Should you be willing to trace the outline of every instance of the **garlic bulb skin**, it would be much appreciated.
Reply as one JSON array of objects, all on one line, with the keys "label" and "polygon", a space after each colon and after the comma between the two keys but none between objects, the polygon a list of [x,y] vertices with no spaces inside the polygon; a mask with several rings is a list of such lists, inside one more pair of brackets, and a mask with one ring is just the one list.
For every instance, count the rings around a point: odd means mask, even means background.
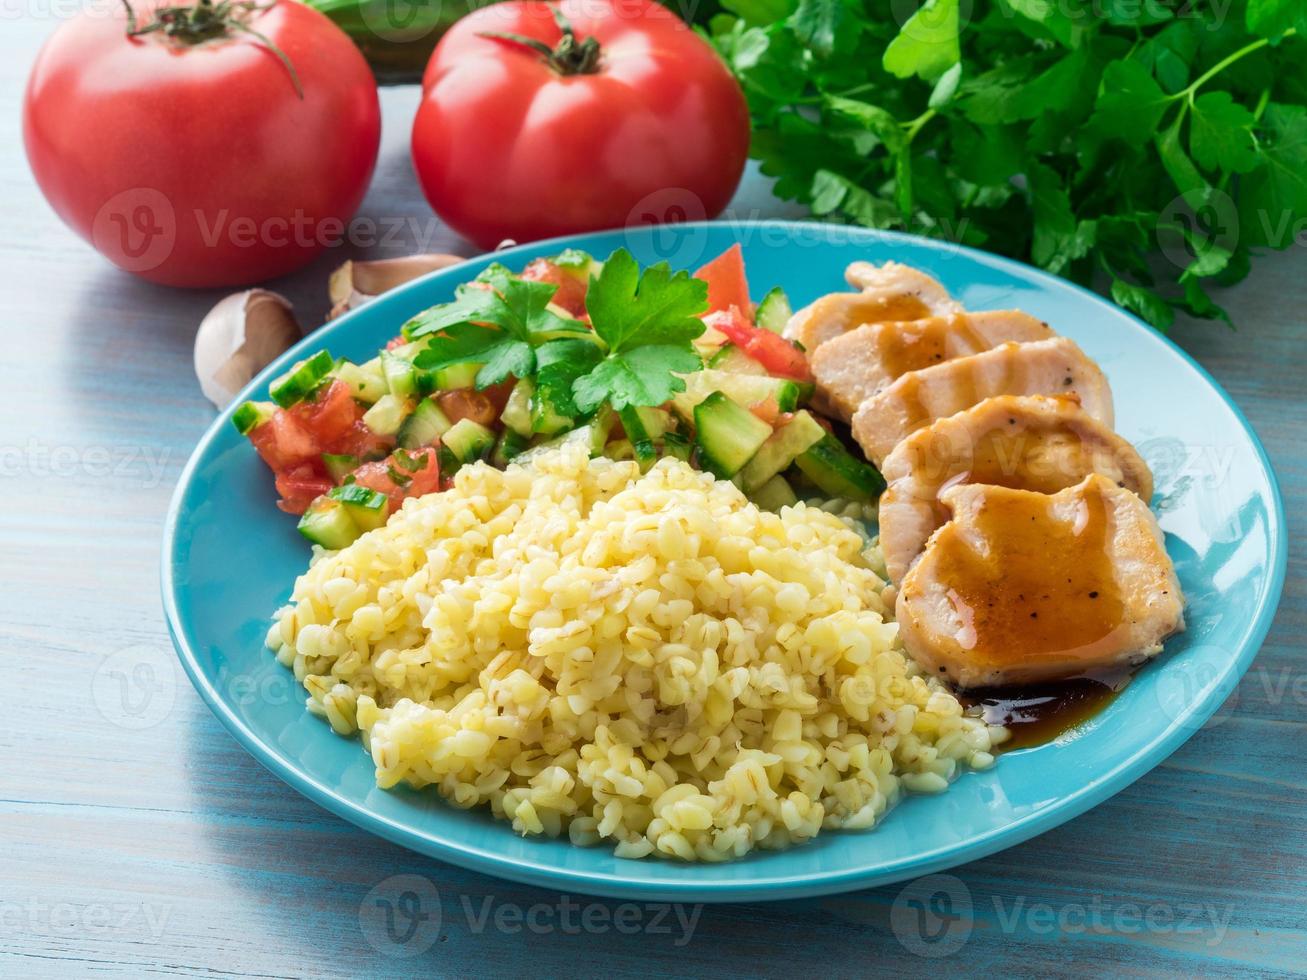
[{"label": "garlic bulb skin", "polygon": [[241,389],[264,367],[301,338],[301,329],[295,318],[290,302],[277,293],[261,289],[254,289],[225,297],[206,315],[197,332],[194,349],[194,367],[204,395],[220,409],[230,403]]},{"label": "garlic bulb skin", "polygon": [[371,261],[349,261],[337,268],[330,276],[328,291],[332,307],[328,320],[333,319],[364,304],[379,295],[421,276],[465,261],[463,256],[434,253]]}]

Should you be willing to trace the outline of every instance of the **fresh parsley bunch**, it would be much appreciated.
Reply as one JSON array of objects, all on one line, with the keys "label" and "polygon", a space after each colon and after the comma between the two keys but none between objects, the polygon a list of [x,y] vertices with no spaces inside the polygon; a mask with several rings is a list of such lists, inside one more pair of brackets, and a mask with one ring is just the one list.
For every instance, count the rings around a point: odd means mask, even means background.
[{"label": "fresh parsley bunch", "polygon": [[703,369],[703,362],[691,343],[706,328],[699,316],[708,309],[707,284],[683,272],[672,273],[666,262],[651,266],[642,275],[634,258],[622,248],[606,259],[598,276],[591,276],[585,301],[590,327],[550,305],[556,285],[522,280],[501,265],[491,265],[472,283],[461,286],[454,301],[424,311],[404,326],[404,335],[412,340],[428,337],[426,348],[414,360],[419,368],[436,369],[456,364],[481,363],[475,387],[483,389],[511,378],[533,378],[537,390],[559,413],[573,418],[590,414],[606,403],[617,411],[630,406],[659,406],[686,387],[679,375]]},{"label": "fresh parsley bunch", "polygon": [[1106,283],[1115,301],[1165,330],[1179,307],[1201,318],[1230,319],[1209,295],[1209,287],[1242,280],[1259,249],[1288,247],[1303,230],[1307,207],[1307,0],[816,0],[721,0],[729,12],[712,18],[709,32],[749,96],[755,131],[753,150],[781,196],[804,202],[819,217],[877,228],[904,229],[1011,255],[1086,284]]}]

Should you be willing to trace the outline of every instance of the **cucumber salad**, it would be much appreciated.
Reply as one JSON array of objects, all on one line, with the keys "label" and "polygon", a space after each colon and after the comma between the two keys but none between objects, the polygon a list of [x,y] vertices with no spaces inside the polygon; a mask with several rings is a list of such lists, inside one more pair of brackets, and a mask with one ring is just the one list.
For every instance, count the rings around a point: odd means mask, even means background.
[{"label": "cucumber salad", "polygon": [[269,385],[269,402],[243,402],[232,419],[272,470],[282,510],[300,515],[299,529],[312,543],[338,550],[384,521],[406,498],[444,489],[460,467],[481,460],[500,467],[565,442],[581,442],[594,455],[636,461],[645,470],[663,456],[675,456],[734,483],[759,506],[774,510],[808,496],[870,502],[885,488],[880,474],[807,404],[815,388],[805,354],[779,335],[791,312],[784,292],[774,288],[756,305],[751,301],[741,251],[736,245],[691,275],[661,263],[641,271],[629,253],[619,249],[602,262],[576,249],[532,262],[519,273],[495,263],[458,289],[454,300],[419,313],[376,357],[360,364],[334,357],[325,349],[301,361]]}]

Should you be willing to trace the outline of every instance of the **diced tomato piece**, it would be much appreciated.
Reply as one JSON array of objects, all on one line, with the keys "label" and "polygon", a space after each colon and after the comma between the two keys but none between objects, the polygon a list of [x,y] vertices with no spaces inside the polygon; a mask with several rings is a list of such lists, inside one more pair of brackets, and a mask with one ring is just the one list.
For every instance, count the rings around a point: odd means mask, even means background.
[{"label": "diced tomato piece", "polygon": [[709,313],[728,311],[732,306],[744,312],[752,310],[741,247],[737,242],[719,256],[701,267],[693,276],[708,283]]},{"label": "diced tomato piece", "polygon": [[516,383],[517,379],[511,377],[503,382],[486,388],[483,393],[490,400],[497,418],[501,415]]},{"label": "diced tomato piece", "polygon": [[436,397],[437,403],[452,424],[464,418],[469,418],[485,426],[492,426],[500,413],[487,392],[479,392],[469,387],[440,393]]},{"label": "diced tomato piece", "polygon": [[386,455],[394,449],[395,443],[394,437],[381,435],[372,430],[360,419],[351,428],[350,432],[342,438],[333,451],[343,454],[352,455],[364,460]]},{"label": "diced tomato piece", "polygon": [[401,334],[388,341],[384,350],[391,351],[406,345],[409,341]]},{"label": "diced tomato piece", "polygon": [[588,277],[570,273],[548,259],[536,259],[527,265],[521,274],[522,280],[552,283],[558,287],[551,301],[576,317],[586,316],[585,299],[588,288]]},{"label": "diced tomato piece", "polygon": [[261,457],[276,472],[288,471],[297,465],[320,455],[321,451],[312,435],[292,416],[284,410],[278,408],[269,420],[250,432],[249,437]]},{"label": "diced tomato piece", "polygon": [[811,381],[813,377],[807,359],[803,353],[779,335],[753,325],[740,311],[738,307],[731,306],[728,310],[712,313],[704,317],[705,323],[727,337],[730,341],[763,366],[773,375],[805,382]]},{"label": "diced tomato piece", "polygon": [[333,483],[330,478],[322,474],[311,464],[304,464],[287,471],[277,472],[275,487],[282,498],[276,506],[289,513],[301,515],[316,498],[332,489]]},{"label": "diced tomato piece", "polygon": [[752,405],[748,408],[756,417],[770,425],[776,427],[782,415],[775,397],[770,397]]},{"label": "diced tomato piece", "polygon": [[430,447],[411,451],[399,450],[385,460],[363,464],[353,473],[356,483],[389,496],[392,513],[400,506],[405,498],[419,496],[439,489],[439,467],[436,450]]},{"label": "diced tomato piece", "polygon": [[349,386],[337,380],[321,390],[313,401],[301,403],[288,410],[315,440],[321,452],[340,452],[343,448],[343,442],[352,436],[355,424],[361,419],[363,411],[353,397]]}]

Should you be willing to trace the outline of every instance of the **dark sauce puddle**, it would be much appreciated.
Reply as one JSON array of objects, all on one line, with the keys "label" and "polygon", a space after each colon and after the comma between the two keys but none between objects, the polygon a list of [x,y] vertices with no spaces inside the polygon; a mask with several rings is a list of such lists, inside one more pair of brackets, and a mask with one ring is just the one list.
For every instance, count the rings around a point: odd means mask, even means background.
[{"label": "dark sauce puddle", "polygon": [[1133,675],[1133,670],[1034,685],[969,689],[955,694],[965,707],[980,707],[981,715],[988,724],[1006,726],[1012,734],[1009,740],[997,748],[1001,752],[1047,744],[1102,711],[1125,689]]}]

